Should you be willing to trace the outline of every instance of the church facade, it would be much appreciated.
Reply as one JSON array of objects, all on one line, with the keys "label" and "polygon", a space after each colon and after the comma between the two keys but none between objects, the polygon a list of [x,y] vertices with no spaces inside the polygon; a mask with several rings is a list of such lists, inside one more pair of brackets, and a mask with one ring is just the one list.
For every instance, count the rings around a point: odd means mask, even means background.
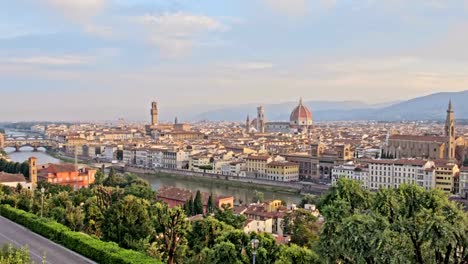
[{"label": "church facade", "polygon": [[313,124],[312,113],[303,103],[301,98],[299,103],[293,110],[290,115],[290,121],[270,122],[266,122],[265,118],[265,114],[263,106],[257,107],[257,118],[250,122],[249,116],[247,117],[246,124],[246,131],[252,131],[251,128],[255,128],[256,132],[261,133],[294,133],[305,134],[309,132]]},{"label": "church facade", "polygon": [[453,108],[451,102],[449,102],[443,136],[434,136],[424,135],[420,136],[416,135],[398,135],[400,134],[389,135],[383,147],[382,156],[388,158],[420,158],[436,160],[442,159],[451,161],[462,160],[465,158],[466,153],[465,141],[463,137],[456,138],[455,127],[455,117]]}]

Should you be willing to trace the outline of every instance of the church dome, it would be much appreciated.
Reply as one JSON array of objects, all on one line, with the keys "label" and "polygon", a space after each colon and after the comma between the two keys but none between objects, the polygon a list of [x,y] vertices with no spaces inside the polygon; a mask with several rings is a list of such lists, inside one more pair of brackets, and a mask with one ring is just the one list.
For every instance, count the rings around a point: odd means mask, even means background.
[{"label": "church dome", "polygon": [[312,114],[310,110],[305,106],[303,104],[301,99],[298,106],[293,110],[290,116],[290,121],[291,125],[296,126],[308,126],[312,125]]}]

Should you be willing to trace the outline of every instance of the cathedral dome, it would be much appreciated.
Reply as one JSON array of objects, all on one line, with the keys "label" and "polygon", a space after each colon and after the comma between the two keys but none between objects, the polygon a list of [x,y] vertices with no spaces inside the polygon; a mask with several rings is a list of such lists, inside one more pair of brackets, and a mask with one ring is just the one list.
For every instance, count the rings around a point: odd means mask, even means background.
[{"label": "cathedral dome", "polygon": [[312,125],[312,114],[310,110],[305,106],[303,104],[301,99],[298,106],[293,110],[290,116],[290,122],[292,126],[308,126]]}]

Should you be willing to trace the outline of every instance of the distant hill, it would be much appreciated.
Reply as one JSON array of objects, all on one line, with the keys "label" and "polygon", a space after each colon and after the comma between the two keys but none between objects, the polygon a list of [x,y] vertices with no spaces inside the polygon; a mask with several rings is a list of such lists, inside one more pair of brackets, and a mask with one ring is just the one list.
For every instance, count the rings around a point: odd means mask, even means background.
[{"label": "distant hill", "polygon": [[[460,92],[447,92],[437,93],[400,102],[393,102],[385,104],[373,105],[357,101],[313,101],[303,102],[312,110],[314,121],[355,120],[374,120],[389,121],[412,120],[439,120],[445,118],[448,101],[452,100],[453,105],[457,119],[468,119],[468,90]],[[238,106],[220,107],[200,113],[195,113],[185,116],[185,120],[208,120],[219,121],[223,120],[228,121],[240,121],[245,120],[247,114],[250,114],[251,118],[255,117],[257,104],[248,104]],[[271,121],[289,120],[289,115],[298,102],[288,102],[279,104],[270,104],[264,105],[267,119]]]}]

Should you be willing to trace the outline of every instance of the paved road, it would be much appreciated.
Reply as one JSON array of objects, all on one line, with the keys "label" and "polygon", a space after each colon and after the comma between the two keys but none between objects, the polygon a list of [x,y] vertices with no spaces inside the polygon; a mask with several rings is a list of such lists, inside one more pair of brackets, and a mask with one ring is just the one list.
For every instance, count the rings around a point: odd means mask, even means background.
[{"label": "paved road", "polygon": [[46,255],[46,263],[53,264],[71,264],[92,263],[96,263],[47,239],[32,232],[24,227],[13,222],[1,216],[0,217],[0,244],[7,244],[9,243],[16,247],[21,247],[28,244],[30,254],[33,261],[37,264],[41,264],[44,251]]}]

